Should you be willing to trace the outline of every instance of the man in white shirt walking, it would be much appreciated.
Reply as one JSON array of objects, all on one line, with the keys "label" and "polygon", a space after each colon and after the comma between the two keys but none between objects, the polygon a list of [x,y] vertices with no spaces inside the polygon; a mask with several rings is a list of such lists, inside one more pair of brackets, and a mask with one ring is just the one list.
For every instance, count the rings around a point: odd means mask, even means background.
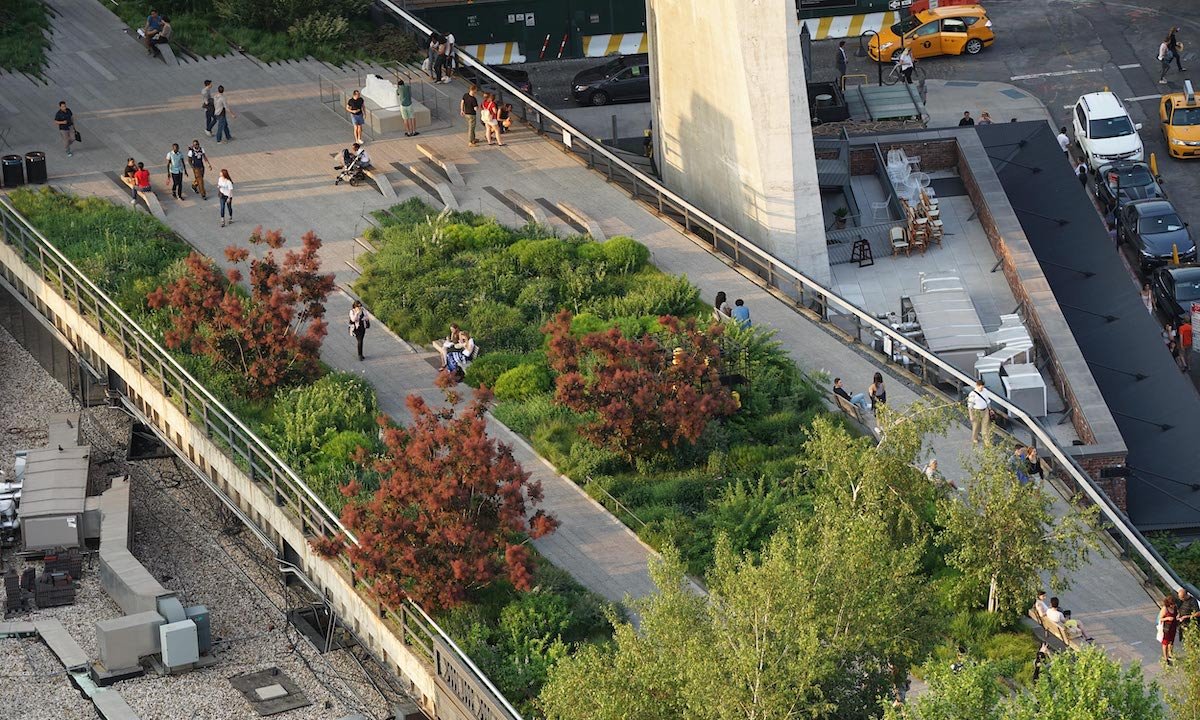
[{"label": "man in white shirt walking", "polygon": [[1067,134],[1067,127],[1062,126],[1059,133],[1056,138],[1064,155],[1069,155],[1070,140]]},{"label": "man in white shirt walking", "polygon": [[971,440],[973,445],[978,443],[981,435],[985,447],[989,447],[991,442],[990,429],[990,418],[988,392],[985,388],[983,379],[977,379],[974,388],[969,393],[967,398],[968,414],[971,424],[972,431]]}]

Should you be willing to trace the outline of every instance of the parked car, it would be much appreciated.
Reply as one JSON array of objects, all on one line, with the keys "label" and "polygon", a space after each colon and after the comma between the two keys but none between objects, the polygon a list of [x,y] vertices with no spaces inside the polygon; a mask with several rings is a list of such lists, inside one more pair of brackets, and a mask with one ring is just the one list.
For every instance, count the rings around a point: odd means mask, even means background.
[{"label": "parked car", "polygon": [[1186,322],[1190,322],[1192,302],[1200,302],[1200,266],[1193,265],[1159,269],[1154,273],[1151,286],[1155,307],[1168,320],[1172,321],[1177,319]]},{"label": "parked car", "polygon": [[1148,164],[1141,162],[1121,161],[1100,166],[1094,175],[1095,194],[1106,212],[1122,206],[1129,202],[1146,199],[1164,199],[1168,197]]},{"label": "parked car", "polygon": [[1127,243],[1138,255],[1140,268],[1145,274],[1172,261],[1174,253],[1177,249],[1181,262],[1194,262],[1196,258],[1196,248],[1186,224],[1180,218],[1170,201],[1156,199],[1130,202],[1117,214],[1119,240]]},{"label": "parked car", "polygon": [[617,57],[598,66],[580,71],[572,80],[572,95],[576,102],[596,106],[601,106],[613,101],[650,101],[650,71],[648,55],[643,53]]},{"label": "parked car", "polygon": [[1079,98],[1073,109],[1072,120],[1075,141],[1093,171],[1104,164],[1120,160],[1139,161],[1144,158],[1143,144],[1138,133],[1142,126],[1133,123],[1120,99],[1112,92],[1105,91],[1086,94]]},{"label": "parked car", "polygon": [[[486,68],[500,77],[528,96],[533,97],[533,87],[529,75],[525,70],[504,66],[490,66]],[[477,85],[481,92],[491,92],[497,95],[499,102],[513,102],[513,99],[504,99],[504,91],[489,78],[484,76],[471,66],[459,65],[457,75],[466,81]]]},{"label": "parked car", "polygon": [[994,42],[995,38],[991,22],[983,8],[977,5],[944,7],[915,13],[888,28],[882,28],[877,36],[872,37],[868,45],[868,53],[873,61],[891,62],[899,57],[898,53],[905,47],[909,48],[914,58],[923,58],[941,55],[977,54]]},{"label": "parked car", "polygon": [[1184,92],[1164,95],[1160,103],[1160,122],[1169,155],[1177,158],[1196,157],[1200,156],[1200,102],[1195,95],[1190,79],[1184,82]]}]

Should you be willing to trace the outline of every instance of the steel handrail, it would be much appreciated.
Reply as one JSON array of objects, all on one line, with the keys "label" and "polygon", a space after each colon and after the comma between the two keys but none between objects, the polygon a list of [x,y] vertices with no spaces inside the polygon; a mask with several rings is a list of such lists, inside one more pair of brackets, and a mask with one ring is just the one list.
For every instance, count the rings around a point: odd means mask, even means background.
[{"label": "steel handrail", "polygon": [[59,264],[65,267],[97,298],[97,302],[102,302],[159,357],[159,362],[166,362],[180,378],[189,382],[202,399],[221,413],[274,464],[276,468],[297,491],[302,493],[326,516],[325,520],[357,544],[357,539],[332,511],[283,460],[200,382],[193,377],[178,361],[83,273],[50,241],[13,207],[8,197],[0,197],[0,211],[7,215],[32,236],[37,244],[50,253]]},{"label": "steel handrail", "polygon": [[[736,244],[740,251],[749,253],[765,265],[799,283],[860,322],[905,346],[909,351],[965,385],[973,385],[974,379],[892,329],[813,279],[781,262],[702,210],[625,161],[511,84],[470,55],[456,48],[456,58],[476,71],[570,134],[572,143],[580,142],[605,159],[611,167],[619,167],[637,183],[672,201],[689,215]],[[1040,423],[1015,405],[993,394],[996,402],[1012,416],[1017,417],[1047,448],[1114,526],[1167,586],[1174,590],[1181,586],[1181,581],[1129,520],[1095,484]],[[427,36],[435,32],[433,28],[389,0],[375,0],[411,26]]]}]

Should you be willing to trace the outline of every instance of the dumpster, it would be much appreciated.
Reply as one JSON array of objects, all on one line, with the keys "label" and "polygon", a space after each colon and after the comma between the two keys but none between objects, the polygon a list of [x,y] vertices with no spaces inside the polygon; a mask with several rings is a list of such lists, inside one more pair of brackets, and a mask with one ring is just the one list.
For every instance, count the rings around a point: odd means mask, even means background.
[{"label": "dumpster", "polygon": [[24,184],[24,175],[21,156],[13,154],[3,156],[0,160],[0,177],[2,177],[2,184],[6,187],[15,187]]},{"label": "dumpster", "polygon": [[32,151],[25,154],[25,173],[26,181],[30,184],[44,184],[47,180],[47,175],[46,158],[44,152],[38,151]]}]

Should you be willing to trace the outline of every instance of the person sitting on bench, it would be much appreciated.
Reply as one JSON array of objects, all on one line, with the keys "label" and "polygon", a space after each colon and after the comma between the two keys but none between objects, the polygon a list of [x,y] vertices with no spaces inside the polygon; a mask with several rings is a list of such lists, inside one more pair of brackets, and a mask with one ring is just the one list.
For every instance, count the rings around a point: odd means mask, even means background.
[{"label": "person sitting on bench", "polygon": [[162,19],[158,14],[156,10],[151,10],[148,16],[145,24],[141,31],[143,40],[146,44],[148,49],[151,48],[153,37],[161,31],[162,25]]},{"label": "person sitting on bench", "polygon": [[864,393],[855,393],[852,395],[843,388],[841,378],[835,377],[833,383],[833,392],[856,406],[864,413],[870,412],[870,405]]},{"label": "person sitting on bench", "polygon": [[360,170],[372,168],[371,161],[365,148],[359,143],[353,143],[350,149],[344,148],[342,152],[342,165],[337,169],[341,169],[349,166],[353,160],[358,160]]},{"label": "person sitting on bench", "polygon": [[158,45],[169,43],[173,33],[168,16],[163,16],[159,31],[152,36],[148,36],[148,49],[151,54],[157,57],[161,57],[161,52],[158,48]]}]

